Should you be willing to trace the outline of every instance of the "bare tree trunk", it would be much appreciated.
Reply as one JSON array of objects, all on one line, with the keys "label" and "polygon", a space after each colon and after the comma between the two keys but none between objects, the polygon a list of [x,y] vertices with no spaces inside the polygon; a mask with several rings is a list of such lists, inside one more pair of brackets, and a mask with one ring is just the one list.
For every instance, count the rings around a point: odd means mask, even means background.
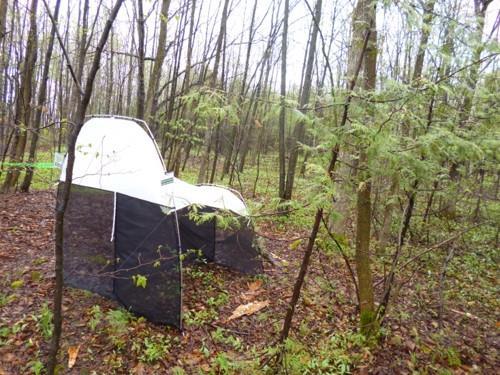
[{"label": "bare tree trunk", "polygon": [[[76,70],[76,79],[78,83],[82,83],[84,69],[87,50],[87,40],[89,29],[89,24],[88,20],[89,14],[89,0],[84,0],[81,26],[77,29],[82,31],[79,39],[78,58]],[[70,113],[70,118],[73,120],[78,103],[81,99],[81,95],[80,88],[76,87],[76,85],[73,85],[69,107]],[[70,133],[68,130],[68,137]]]},{"label": "bare tree trunk", "polygon": [[136,117],[140,119],[144,119],[145,107],[145,93],[144,70],[144,61],[145,56],[144,45],[145,44],[144,27],[143,0],[137,0],[137,20],[138,42],[138,81],[137,102]]},{"label": "bare tree trunk", "polygon": [[[254,4],[252,12],[250,27],[249,31],[248,40],[245,63],[242,80],[240,92],[237,101],[240,106],[242,102],[243,104],[245,94],[247,89],[247,81],[250,62],[251,51],[252,49],[254,36],[255,34],[254,28],[256,11],[258,3],[258,0],[254,0]],[[229,172],[232,158],[235,146],[235,142],[237,131],[237,127],[232,124],[231,131],[229,139],[229,145],[223,168],[222,177]]]},{"label": "bare tree trunk", "polygon": [[[12,43],[4,40],[6,33],[6,21],[8,5],[6,0],[0,0],[0,78],[0,103],[4,104],[0,106],[0,122],[5,123],[7,122],[7,111],[6,109],[8,100],[7,97],[7,91],[8,81],[7,77],[8,71],[10,53],[8,52],[12,47]],[[1,175],[1,168],[3,165],[3,157],[7,155],[5,153],[7,150],[6,146],[7,144],[7,140],[10,136],[6,126],[0,126],[0,155],[2,163],[0,166],[0,177]]]},{"label": "bare tree trunk", "polygon": [[285,199],[286,169],[285,126],[286,128],[286,108],[285,104],[286,94],[286,86],[287,80],[286,76],[287,60],[287,47],[288,29],[289,7],[289,0],[285,0],[285,8],[283,26],[281,54],[281,73],[280,96],[279,132],[279,196],[281,199]]},{"label": "bare tree trunk", "polygon": [[[224,37],[226,33],[227,18],[228,12],[229,0],[225,0],[221,18],[220,30],[218,35],[215,58],[214,66],[212,75],[211,80],[211,88],[215,89],[217,85],[217,79]],[[209,125],[205,133],[204,142],[204,149],[199,171],[198,178],[198,183],[201,183],[205,181],[208,167],[208,161],[210,154],[211,145],[212,139],[212,126]]]},{"label": "bare tree trunk", "polygon": [[439,298],[438,319],[439,327],[443,329],[443,318],[444,314],[445,296],[444,297],[445,282],[447,269],[454,255],[455,246],[452,244],[443,263],[439,279]]},{"label": "bare tree trunk", "polygon": [[110,33],[110,38],[109,45],[110,43],[109,54],[108,73],[106,79],[107,80],[106,95],[105,101],[106,101],[104,112],[107,114],[113,114],[112,107],[113,90],[114,84],[114,71],[113,62],[114,58],[113,39],[114,41],[113,28]]},{"label": "bare tree trunk", "polygon": [[[459,127],[463,128],[470,127],[469,123],[472,112],[473,102],[478,81],[479,81],[480,63],[473,63],[470,68],[466,79],[467,89],[465,93],[459,118]],[[481,42],[485,23],[485,17],[487,9],[492,0],[474,0],[475,13],[476,23],[474,27],[475,44],[472,51],[472,62],[480,61],[481,54],[485,47],[485,44]],[[458,161],[454,160],[450,164],[449,175],[453,189],[455,193],[459,190],[459,185],[460,175]],[[444,213],[448,218],[452,219],[456,217],[456,203],[455,194],[451,193],[445,203],[445,208]]]},{"label": "bare tree trunk", "polygon": [[[356,208],[356,249],[355,258],[358,280],[360,303],[360,324],[361,332],[368,335],[372,334],[376,329],[376,319],[374,305],[374,297],[371,268],[370,250],[371,228],[371,180],[367,165],[366,145],[362,145],[359,154],[359,167],[363,171],[359,173],[359,183],[357,191]],[[376,5],[368,0],[358,0],[353,18],[353,49],[359,51],[362,45],[364,33],[369,35],[364,64],[364,71],[362,85],[364,90],[371,91],[375,89],[376,81],[377,48],[376,19]],[[369,114],[367,121],[371,120]]]},{"label": "bare tree trunk", "polygon": [[414,82],[420,79],[422,75],[425,53],[427,49],[427,45],[432,27],[432,21],[434,17],[434,8],[436,0],[427,0],[424,6],[424,10],[421,30],[420,33],[420,40],[417,54],[415,64],[412,80]]},{"label": "bare tree trunk", "polygon": [[69,139],[65,182],[59,190],[56,203],[55,237],[55,265],[56,283],[54,292],[53,321],[54,325],[47,368],[48,375],[54,375],[57,363],[57,357],[62,328],[62,309],[63,287],[63,253],[64,221],[65,213],[71,190],[73,172],[73,168],[75,160],[75,147],[77,138],[84,124],[85,115],[91,96],[93,89],[94,81],[99,68],[102,53],[109,35],[112,25],[124,0],[117,0],[111,11],[100,38],[94,56],[91,68],[87,78],[84,94],[78,104],[75,119],[77,121]]},{"label": "bare tree trunk", "polygon": [[484,190],[484,183],[485,171],[483,167],[479,168],[479,190],[477,193],[477,198],[476,205],[474,210],[473,219],[476,221],[478,221],[481,215],[481,203],[483,198]]},{"label": "bare tree trunk", "polygon": [[389,241],[391,231],[393,212],[397,206],[397,202],[396,197],[399,190],[399,175],[394,175],[391,179],[391,183],[388,194],[386,203],[384,208],[383,215],[382,223],[379,236],[380,250],[382,250],[385,248]]},{"label": "bare tree trunk", "polygon": [[[321,15],[322,0],[317,0],[315,8],[310,47],[305,74],[304,82],[299,103],[299,110],[305,113],[306,111],[306,107],[309,102],[312,83],[312,76],[315,58],[317,37],[318,34]],[[299,142],[303,141],[305,134],[305,121],[299,120],[294,129],[292,140],[291,139],[292,148],[290,152],[290,156],[284,194],[284,199],[291,200],[294,182],[297,162],[300,149]]]},{"label": "bare tree trunk", "polygon": [[170,0],[163,0],[159,17],[160,27],[158,42],[157,52],[156,56],[150,77],[146,99],[145,109],[145,113],[144,117],[146,121],[150,121],[150,117],[153,115],[157,98],[157,93],[161,76],[161,71],[167,50],[166,42],[167,32],[167,28],[168,12],[170,4]]},{"label": "bare tree trunk", "polygon": [[134,66],[134,59],[133,55],[135,42],[134,39],[134,33],[135,32],[131,31],[132,38],[130,46],[130,53],[128,65],[127,87],[126,102],[126,112],[127,116],[133,116],[132,105],[133,86]]},{"label": "bare tree trunk", "polygon": [[6,33],[6,18],[7,12],[8,0],[0,0],[0,43],[2,42]]},{"label": "bare tree trunk", "polygon": [[[263,91],[268,84],[269,79],[272,66],[271,65],[271,59],[266,57],[263,62],[261,73],[254,97],[250,101],[248,110],[244,121],[243,122],[240,147],[236,150],[235,159],[235,164],[239,155],[238,171],[242,174],[246,159],[250,146],[254,127],[256,114],[258,109],[258,105]],[[233,171],[231,172],[230,183],[232,183]],[[265,69],[265,74],[264,81],[262,80],[264,71]],[[263,64],[265,60],[266,64]]]},{"label": "bare tree trunk", "polygon": [[[423,67],[429,37],[432,27],[432,21],[434,17],[434,10],[435,0],[427,0],[424,6],[424,10],[422,24],[420,32],[420,40],[413,73],[412,82],[415,83],[422,77]],[[381,229],[381,233],[379,237],[380,241],[380,248],[383,249],[387,244],[390,235],[390,231],[392,222],[393,212],[396,206],[395,201],[395,197],[399,191],[399,173],[395,173],[391,179],[391,184],[389,192],[389,200],[384,209],[383,220],[383,224]],[[402,125],[402,132],[404,137],[408,137],[410,125],[408,121],[405,121]]]},{"label": "bare tree trunk", "polygon": [[[16,101],[16,111],[14,124],[16,125],[14,140],[10,157],[11,163],[20,163],[24,160],[24,155],[27,138],[27,130],[30,126],[32,91],[33,75],[34,75],[37,56],[37,26],[36,17],[38,0],[32,0],[30,8],[30,26],[23,65],[23,70],[21,74],[21,82]],[[16,186],[20,173],[21,167],[18,165],[13,165],[8,170],[2,188],[2,192],[10,192]]]},{"label": "bare tree trunk", "polygon": [[[295,283],[291,300],[284,321],[282,331],[280,335],[279,341],[282,345],[288,337],[292,324],[293,315],[300,296],[300,292],[303,284],[309,263],[310,257],[314,248],[314,244],[316,239],[320,224],[323,219],[323,208],[319,208],[316,212],[313,226],[304,255],[299,273]],[[370,38],[371,32],[370,28],[367,28],[364,42],[362,46],[359,50],[360,53],[354,68],[352,77],[349,83],[349,93],[343,106],[342,118],[339,126],[342,128],[346,126],[350,106],[353,96],[353,91],[355,87],[362,64],[366,57],[368,50],[368,42]],[[331,158],[328,166],[327,171],[332,183],[334,182],[334,174],[340,151],[340,147],[337,143],[331,150]],[[361,294],[358,276],[358,283],[359,299],[361,298]]]},{"label": "bare tree trunk", "polygon": [[[46,104],[47,88],[47,84],[49,73],[55,35],[55,26],[52,25],[51,31],[45,56],[44,66],[39,90],[37,106],[33,123],[33,131],[30,146],[28,162],[32,164],[35,160],[37,144],[38,144],[39,134],[41,123],[41,118],[44,107]],[[31,184],[34,172],[34,166],[28,166],[26,172],[23,182],[21,186],[21,191],[28,192]],[[59,13],[60,4],[60,0],[56,0],[54,15],[54,19],[57,21]]]},{"label": "bare tree trunk", "polygon": [[[274,21],[274,11],[275,7],[273,3],[273,14],[271,17],[271,26],[269,32],[267,45],[262,58],[258,64],[254,73],[254,76],[260,68],[259,78],[257,84],[250,97],[245,117],[236,133],[233,149],[234,155],[230,173],[229,183],[231,186],[237,167],[240,172],[244,169],[243,168],[250,141],[249,138],[251,129],[250,114],[253,107],[253,117],[255,115],[262,90],[266,88],[268,83],[270,70],[271,71],[272,49],[280,27],[278,23],[278,20]],[[247,85],[246,95],[249,85]],[[240,161],[238,165],[238,157]]]},{"label": "bare tree trunk", "polygon": [[[188,91],[190,86],[191,76],[191,69],[193,49],[194,37],[195,14],[196,12],[196,0],[192,0],[191,9],[189,32],[188,37],[188,41],[186,63],[186,69],[184,74],[184,78],[182,87],[182,91],[185,95]],[[182,149],[189,147],[186,141],[179,144],[175,153],[174,158],[172,169],[173,169],[176,176],[179,176],[181,165],[181,155]],[[182,118],[188,104],[184,103],[181,108],[180,115]]]}]

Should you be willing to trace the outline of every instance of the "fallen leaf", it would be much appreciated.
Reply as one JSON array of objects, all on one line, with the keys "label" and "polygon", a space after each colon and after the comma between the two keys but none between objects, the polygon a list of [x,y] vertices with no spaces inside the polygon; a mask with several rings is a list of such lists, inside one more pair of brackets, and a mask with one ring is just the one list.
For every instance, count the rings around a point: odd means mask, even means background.
[{"label": "fallen leaf", "polygon": [[199,364],[204,358],[204,356],[197,350],[193,351],[195,352],[188,353],[185,355],[185,359],[184,360],[185,364],[192,366]]},{"label": "fallen leaf", "polygon": [[136,366],[132,368],[132,374],[137,375],[145,375],[146,373],[145,367],[143,363],[139,362],[138,362]]},{"label": "fallen leaf", "polygon": [[3,362],[7,362],[14,363],[18,362],[18,357],[11,353],[6,353],[0,358]]},{"label": "fallen leaf", "polygon": [[250,301],[254,299],[262,292],[261,287],[263,283],[262,280],[258,280],[251,282],[247,283],[248,288],[249,289],[241,294],[242,298],[246,301]]},{"label": "fallen leaf", "polygon": [[228,322],[246,315],[250,315],[268,306],[269,304],[269,300],[264,300],[266,301],[261,301],[251,302],[247,304],[243,305],[239,305],[233,312],[231,316],[225,321]]},{"label": "fallen leaf", "polygon": [[408,351],[414,351],[416,347],[415,343],[410,340],[406,340],[405,342],[405,346],[410,350]]},{"label": "fallen leaf", "polygon": [[260,289],[263,283],[262,280],[258,279],[252,282],[247,283],[249,291],[252,292],[254,292]]},{"label": "fallen leaf", "polygon": [[303,299],[303,304],[308,307],[312,307],[316,305],[314,301],[308,297],[304,295],[303,294],[302,301]]},{"label": "fallen leaf", "polygon": [[390,344],[396,346],[400,346],[402,344],[403,340],[404,339],[400,336],[396,334],[397,335],[392,336],[389,341]]},{"label": "fallen leaf", "polygon": [[68,349],[68,368],[70,369],[75,365],[79,350],[81,345],[77,345],[79,346],[70,346]]}]

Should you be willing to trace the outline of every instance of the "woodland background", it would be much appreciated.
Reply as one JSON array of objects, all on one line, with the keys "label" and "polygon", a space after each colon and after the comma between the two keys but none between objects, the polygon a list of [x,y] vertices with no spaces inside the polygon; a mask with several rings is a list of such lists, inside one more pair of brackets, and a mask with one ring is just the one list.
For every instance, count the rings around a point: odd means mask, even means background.
[{"label": "woodland background", "polygon": [[[53,270],[58,258],[58,226],[64,218],[64,201],[53,188],[60,172],[52,164],[55,152],[70,152],[87,114],[112,114],[145,119],[154,133],[168,169],[187,181],[228,185],[242,192],[249,204],[257,233],[261,235],[267,264],[265,274],[253,280],[209,266],[188,270],[188,279],[214,286],[203,296],[193,287],[186,303],[184,335],[137,319],[106,300],[66,288],[62,308],[64,319],[59,360],[62,371],[98,372],[247,373],[392,373],[496,373],[499,346],[498,259],[500,212],[499,126],[499,1],[486,0],[358,1],[171,0],[90,1],[0,0],[0,154],[1,214],[0,255],[3,262],[0,296],[0,373],[45,372],[47,355],[59,346],[57,291]],[[232,324],[222,318],[237,306],[255,298],[271,301],[267,308]],[[70,370],[66,361],[78,346],[77,366]],[[84,304],[76,315],[75,304]],[[59,209],[54,219],[54,201]]]}]

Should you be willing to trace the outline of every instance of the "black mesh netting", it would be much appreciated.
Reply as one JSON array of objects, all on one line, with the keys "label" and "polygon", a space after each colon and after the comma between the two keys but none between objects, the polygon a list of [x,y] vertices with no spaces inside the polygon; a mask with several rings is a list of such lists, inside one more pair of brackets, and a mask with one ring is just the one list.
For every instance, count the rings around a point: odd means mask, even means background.
[{"label": "black mesh netting", "polygon": [[[113,279],[109,273],[114,270],[114,243],[110,242],[113,222],[113,215],[114,193],[97,189],[73,185],[64,220],[64,241],[63,245],[64,257],[64,282],[68,285],[89,290],[113,299]],[[107,272],[109,276],[104,276]]]},{"label": "black mesh netting", "polygon": [[[253,231],[245,219],[240,218],[238,228],[223,230],[217,228],[216,222],[216,218],[198,224],[189,218],[189,208],[178,211],[182,249],[184,256],[183,264],[189,265],[199,260],[201,261],[212,262],[225,266],[246,274],[254,274],[262,272],[262,264]],[[197,210],[198,214],[202,215],[208,213],[213,213],[215,209],[204,207]]]},{"label": "black mesh netting", "polygon": [[[119,301],[132,311],[145,316],[153,322],[171,324],[180,327],[181,323],[181,275],[177,236],[177,232],[174,215],[166,215],[157,204],[129,197],[121,194],[117,194],[117,209],[115,233],[116,251],[116,266],[117,272],[114,284],[114,293]],[[142,284],[139,280],[145,277],[146,285]]]},{"label": "black mesh netting", "polygon": [[246,274],[255,274],[263,272],[262,262],[257,244],[255,242],[254,230],[241,218],[239,228],[235,230],[225,230],[217,229],[216,233],[215,254],[215,263],[222,265]]},{"label": "black mesh netting", "polygon": [[[211,220],[201,223],[196,223],[189,218],[189,208],[185,208],[177,212],[181,239],[182,254],[184,254],[183,261],[183,265],[189,265],[200,262],[213,262],[215,258],[215,237],[216,233],[215,226],[215,220]],[[213,212],[213,209],[203,208],[202,211],[204,213]]]},{"label": "black mesh netting", "polygon": [[[114,233],[114,243],[110,241],[113,228],[115,197],[113,192],[73,185],[65,216],[64,231],[64,280],[67,285],[89,290],[119,301],[129,310],[146,317],[151,321],[181,327],[181,266],[176,218],[179,226],[181,250],[185,257],[183,262],[188,265],[198,260],[217,263],[247,274],[262,273],[262,264],[251,227],[242,218],[240,227],[235,230],[216,229],[216,218],[199,224],[190,219],[188,209],[181,210],[176,214],[163,210],[160,205],[116,193],[116,213]],[[215,212],[209,208],[202,208],[201,212]]]}]

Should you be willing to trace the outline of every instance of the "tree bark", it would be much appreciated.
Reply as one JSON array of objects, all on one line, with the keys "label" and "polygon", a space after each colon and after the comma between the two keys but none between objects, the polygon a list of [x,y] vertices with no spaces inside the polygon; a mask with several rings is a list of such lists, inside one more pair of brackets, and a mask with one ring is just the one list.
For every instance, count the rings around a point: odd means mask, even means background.
[{"label": "tree bark", "polygon": [[[82,20],[81,27],[77,28],[82,31],[79,39],[78,56],[76,70],[74,79],[80,86],[82,82],[85,63],[87,48],[87,41],[89,25],[88,19],[89,15],[89,0],[84,0],[83,9]],[[71,120],[74,122],[77,107],[82,95],[81,91],[81,87],[74,84],[71,94],[71,98],[69,107]],[[68,130],[68,137],[70,133]]]},{"label": "tree bark", "polygon": [[[473,106],[473,101],[478,81],[479,81],[480,63],[476,63],[471,65],[466,79],[467,89],[465,93],[459,117],[459,128],[465,128],[470,126],[469,124]],[[481,42],[485,23],[485,18],[486,12],[491,0],[474,0],[476,24],[474,26],[475,45],[472,50],[472,61],[480,61],[481,54],[485,47],[485,44]],[[456,160],[452,160],[449,170],[449,175],[454,193],[450,194],[444,205],[444,215],[453,220],[456,216],[456,200],[454,196],[459,188],[460,179],[459,162]]]},{"label": "tree bark", "polygon": [[114,81],[114,55],[115,55],[113,47],[113,29],[111,29],[109,41],[110,46],[109,51],[108,73],[106,78],[107,82],[106,89],[105,106],[104,113],[109,114],[113,114],[112,104],[113,102],[113,88],[115,84]]},{"label": "tree bark", "polygon": [[[371,178],[367,166],[367,158],[366,145],[361,145],[359,152],[359,165],[360,169],[359,178],[356,201],[356,241],[355,258],[358,280],[360,303],[360,324],[361,332],[367,335],[373,334],[376,330],[376,319],[374,305],[374,297],[371,268],[370,248],[371,230]],[[363,68],[362,88],[367,91],[374,91],[376,83],[377,44],[376,23],[376,5],[368,0],[358,0],[353,19],[353,50],[358,52],[365,34],[369,35],[368,42],[366,46],[366,55]],[[371,114],[367,114],[367,121],[370,121]]]},{"label": "tree bark", "polygon": [[145,40],[144,29],[144,25],[143,0],[137,0],[137,20],[138,42],[138,83],[136,117],[139,119],[144,119],[145,107],[145,102],[144,61],[145,53],[144,48]]},{"label": "tree bark", "polygon": [[150,117],[154,114],[155,108],[155,104],[157,100],[157,93],[161,77],[161,73],[167,50],[166,42],[167,30],[168,12],[170,4],[170,0],[163,0],[160,13],[160,28],[158,42],[157,52],[152,71],[150,75],[145,107],[145,113],[144,117],[146,121],[150,121]]},{"label": "tree bark", "polygon": [[[36,16],[38,4],[38,0],[32,0],[30,8],[30,26],[21,76],[21,81],[16,100],[15,118],[14,122],[16,129],[10,157],[10,163],[20,163],[24,160],[24,155],[27,139],[27,130],[30,125],[32,92],[33,77],[35,70],[37,55],[37,27]],[[9,192],[13,190],[17,183],[20,173],[21,168],[18,164],[8,168],[2,188],[2,192]]]},{"label": "tree bark", "polygon": [[[36,154],[36,150],[38,142],[41,123],[42,112],[44,112],[44,106],[46,105],[47,85],[54,42],[56,26],[52,25],[51,31],[46,52],[42,76],[38,96],[38,101],[33,124],[33,131],[30,146],[28,161],[30,163],[34,163]],[[34,172],[34,166],[27,166],[26,173],[21,188],[21,192],[28,192],[31,184]],[[54,14],[54,18],[57,22],[58,18],[60,5],[60,0],[56,0]]]},{"label": "tree bark", "polygon": [[[223,43],[224,37],[226,33],[227,18],[228,12],[229,0],[225,0],[222,13],[219,33],[217,41],[215,59],[214,66],[212,74],[210,88],[215,89],[217,85],[217,79]],[[209,123],[205,132],[204,143],[204,148],[199,170],[198,179],[198,183],[205,182],[206,178],[210,153],[212,138],[212,127]]]},{"label": "tree bark", "polygon": [[[250,62],[250,59],[254,36],[255,32],[254,29],[256,10],[258,4],[258,0],[254,0],[254,6],[252,12],[250,27],[249,31],[246,55],[245,63],[242,80],[241,87],[237,101],[238,105],[241,105],[243,103],[245,94],[247,90],[247,81]],[[223,168],[222,177],[229,172],[233,153],[238,150],[234,150],[236,143],[237,128],[234,124],[230,124],[231,126],[229,141],[228,143],[229,145],[224,164]]]},{"label": "tree bark", "polygon": [[[321,17],[322,0],[317,0],[315,8],[310,47],[305,74],[304,83],[299,102],[299,110],[306,115],[307,106],[309,102],[312,83],[312,76],[315,58],[317,37],[319,29],[319,25]],[[290,154],[285,189],[283,196],[285,200],[291,200],[292,194],[298,157],[300,149],[299,142],[303,141],[305,134],[305,124],[303,120],[299,120],[295,126],[291,142],[292,148]]]},{"label": "tree bark", "polygon": [[0,43],[2,42],[6,34],[6,19],[8,4],[8,0],[0,0]]},{"label": "tree bark", "polygon": [[[429,37],[432,27],[432,23],[434,16],[434,10],[435,0],[428,0],[424,5],[424,10],[421,29],[420,32],[420,40],[413,73],[412,83],[416,83],[422,76],[423,69],[426,50]],[[398,172],[392,176],[389,194],[389,203],[384,207],[383,223],[380,236],[380,245],[381,249],[385,248],[389,239],[394,209],[396,206],[394,199],[398,193],[400,184]],[[405,121],[402,125],[402,133],[403,137],[408,137],[410,132],[410,125],[408,121]]]},{"label": "tree bark", "polygon": [[[313,226],[304,255],[298,277],[294,285],[294,289],[284,322],[278,343],[283,344],[288,337],[292,325],[292,321],[296,305],[300,296],[300,292],[303,284],[309,263],[310,257],[312,253],[320,224],[323,219],[323,208],[319,208],[316,212]],[[339,125],[342,128],[346,126],[350,106],[353,96],[353,91],[356,85],[362,64],[366,57],[368,43],[371,33],[370,27],[366,32],[365,39],[361,49],[360,54],[354,69],[352,77],[349,83],[349,93],[343,106],[343,111],[341,121]],[[332,183],[334,182],[334,174],[340,151],[340,147],[338,143],[331,149],[331,158],[327,169],[327,173],[330,178]],[[358,288],[359,286],[359,278],[358,280]]]},{"label": "tree bark", "polygon": [[62,309],[63,287],[63,253],[64,221],[65,213],[71,190],[71,187],[75,157],[75,147],[77,138],[84,123],[86,111],[89,104],[93,88],[95,78],[99,68],[102,53],[109,35],[112,25],[124,0],[117,0],[111,11],[108,19],[105,25],[98,43],[86,82],[84,94],[78,104],[75,120],[77,121],[69,138],[65,182],[59,190],[56,203],[55,237],[55,264],[56,284],[54,292],[53,319],[54,324],[47,368],[48,375],[54,375],[57,363],[57,357],[62,328]]},{"label": "tree bark", "polygon": [[280,96],[279,132],[279,196],[281,199],[285,199],[286,169],[286,159],[285,138],[286,116],[286,105],[285,107],[287,75],[286,77],[287,59],[287,47],[288,29],[289,7],[289,0],[285,0],[285,8],[283,26],[281,54],[281,73]]}]

